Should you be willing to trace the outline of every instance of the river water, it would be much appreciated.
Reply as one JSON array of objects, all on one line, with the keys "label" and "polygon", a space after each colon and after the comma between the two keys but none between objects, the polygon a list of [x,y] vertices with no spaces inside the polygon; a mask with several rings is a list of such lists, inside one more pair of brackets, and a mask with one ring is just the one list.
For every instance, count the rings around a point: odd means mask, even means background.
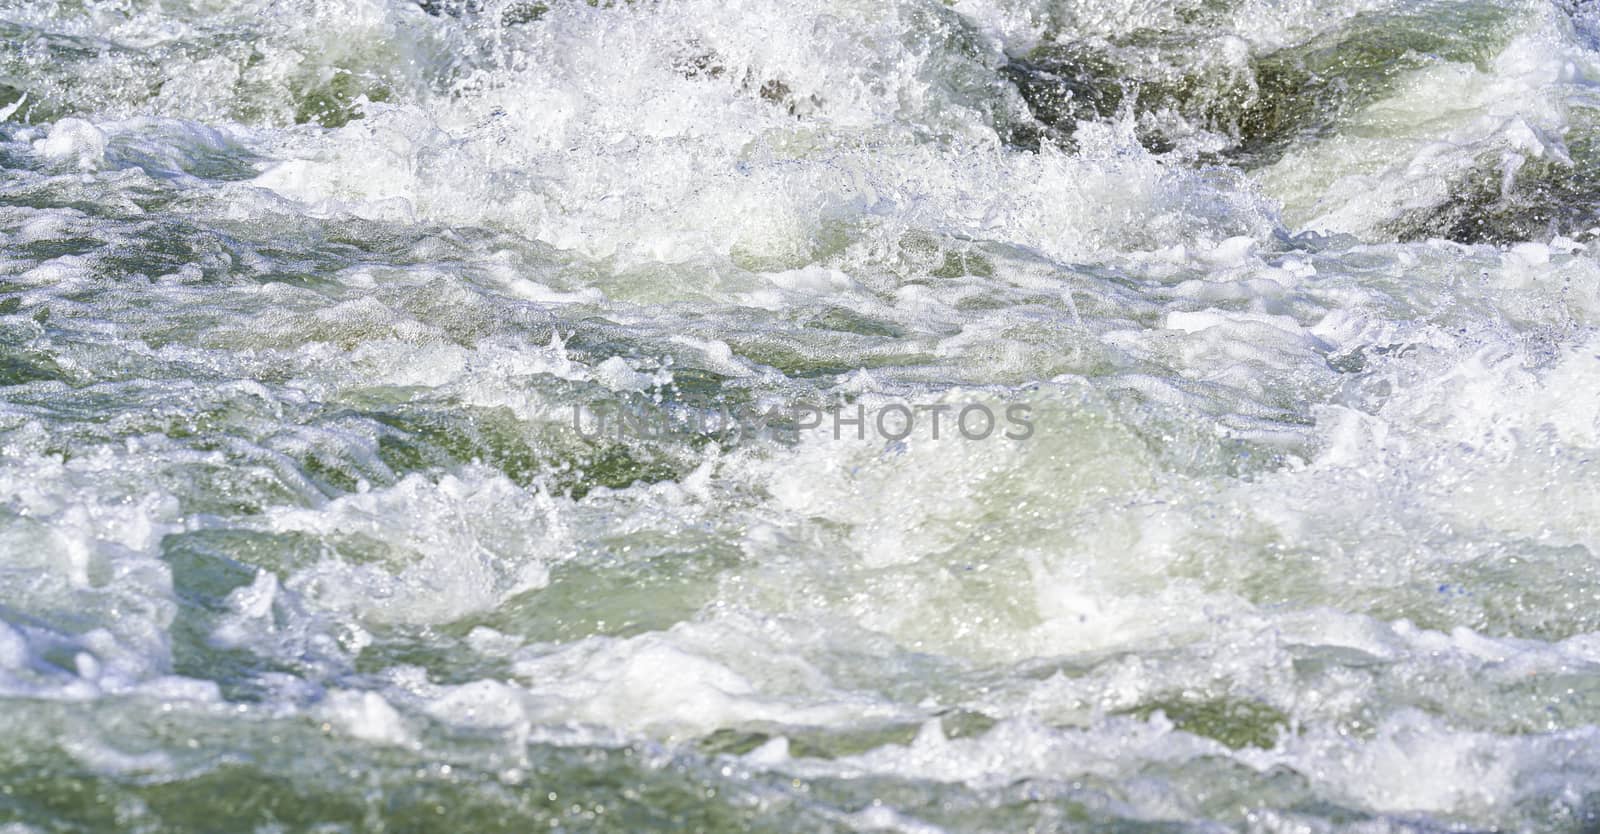
[{"label": "river water", "polygon": [[2,0],[0,41],[0,832],[595,831],[1593,832],[1600,823],[1600,393],[1600,8],[1579,0]]}]

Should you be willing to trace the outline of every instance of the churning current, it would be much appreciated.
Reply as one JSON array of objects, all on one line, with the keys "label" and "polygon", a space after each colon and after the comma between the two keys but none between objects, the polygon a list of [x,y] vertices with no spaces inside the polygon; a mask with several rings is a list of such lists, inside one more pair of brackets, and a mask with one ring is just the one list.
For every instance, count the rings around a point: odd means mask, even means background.
[{"label": "churning current", "polygon": [[1252,832],[1596,832],[1600,811],[1600,5],[1567,0],[0,0],[0,832]]}]

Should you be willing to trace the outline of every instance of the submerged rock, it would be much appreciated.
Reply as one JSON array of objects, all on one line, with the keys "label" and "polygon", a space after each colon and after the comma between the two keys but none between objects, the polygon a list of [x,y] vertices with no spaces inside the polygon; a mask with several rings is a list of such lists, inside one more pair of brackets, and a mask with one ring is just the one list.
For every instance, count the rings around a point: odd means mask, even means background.
[{"label": "submerged rock", "polygon": [[1521,162],[1486,162],[1453,185],[1448,198],[1440,204],[1410,211],[1389,224],[1386,230],[1402,242],[1440,238],[1467,244],[1486,243],[1500,245],[1533,240],[1548,240],[1556,236],[1579,237],[1600,225],[1600,165],[1593,155],[1592,143],[1586,140],[1573,150],[1571,161],[1548,157]]},{"label": "submerged rock", "polygon": [[1036,151],[1044,138],[1066,145],[1078,121],[1102,119],[1112,116],[1124,100],[1124,91],[1118,67],[1104,54],[1084,45],[1051,45],[1034,51],[1028,57],[1014,60],[1000,69],[1001,74],[1013,85],[1026,103],[1033,121],[1007,125],[1005,139],[1010,144]]},{"label": "submerged rock", "polygon": [[1141,141],[1154,152],[1171,150],[1184,135],[1201,130],[1222,139],[1218,160],[1255,168],[1275,161],[1297,142],[1329,135],[1352,111],[1384,96],[1403,75],[1437,61],[1481,63],[1494,53],[1507,11],[1457,3],[1432,3],[1403,12],[1356,15],[1340,28],[1295,46],[1259,53],[1238,37],[1182,31],[1142,30],[1109,43],[1055,42],[1014,59],[1000,71],[1026,102],[1035,124],[1011,129],[1007,138],[1015,146],[1036,148],[1041,138],[1067,145],[1078,121],[1109,118],[1124,109],[1139,118]]}]

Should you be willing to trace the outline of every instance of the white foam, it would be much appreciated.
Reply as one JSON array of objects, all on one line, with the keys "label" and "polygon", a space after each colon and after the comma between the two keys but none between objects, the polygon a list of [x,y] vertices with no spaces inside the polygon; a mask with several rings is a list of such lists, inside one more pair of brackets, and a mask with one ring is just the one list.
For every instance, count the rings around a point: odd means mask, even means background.
[{"label": "white foam", "polygon": [[[330,558],[290,577],[286,585],[318,606],[380,622],[443,623],[490,608],[511,597],[547,583],[549,565],[569,555],[557,499],[520,489],[502,476],[475,472],[462,477],[447,474],[436,481],[421,475],[410,475],[392,487],[344,496],[316,509],[285,509],[272,512],[267,519],[270,530],[307,532],[323,537],[334,548]],[[362,561],[340,553],[342,541],[350,554],[362,552],[370,541],[384,544],[381,562]]]},{"label": "white foam", "polygon": [[91,170],[103,164],[107,143],[107,136],[91,122],[76,118],[67,118],[59,121],[52,126],[46,138],[35,141],[34,148],[40,154],[52,160],[69,162],[82,169]]},{"label": "white foam", "polygon": [[320,712],[328,721],[353,737],[365,741],[396,745],[408,743],[412,738],[401,715],[379,693],[338,690],[328,693]]}]

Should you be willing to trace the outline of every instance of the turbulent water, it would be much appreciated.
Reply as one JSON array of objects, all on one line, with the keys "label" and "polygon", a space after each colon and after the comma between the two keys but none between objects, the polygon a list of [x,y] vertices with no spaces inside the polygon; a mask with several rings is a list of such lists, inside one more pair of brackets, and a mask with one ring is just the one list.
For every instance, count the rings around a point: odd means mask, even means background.
[{"label": "turbulent water", "polygon": [[[1596,832],[1600,822],[1600,260],[1600,7],[1563,0],[0,0],[0,832],[679,831]],[[999,420],[982,440],[953,419]],[[608,407],[640,418],[595,431]],[[678,430],[646,431],[648,412],[671,416]]]}]

